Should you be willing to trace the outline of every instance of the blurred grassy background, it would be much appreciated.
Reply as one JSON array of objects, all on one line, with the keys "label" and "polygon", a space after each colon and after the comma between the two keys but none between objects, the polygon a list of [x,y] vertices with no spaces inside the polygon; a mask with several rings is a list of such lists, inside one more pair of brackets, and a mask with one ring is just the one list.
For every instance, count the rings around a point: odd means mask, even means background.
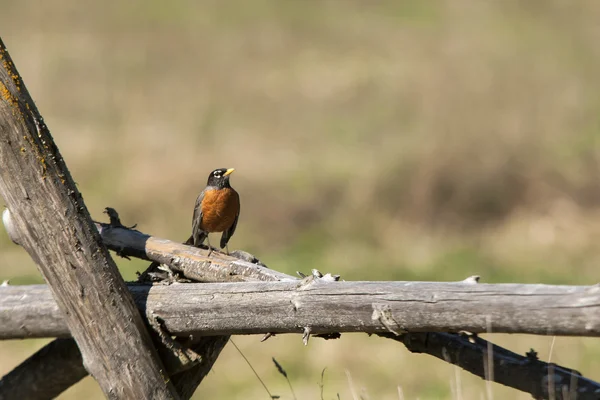
[{"label": "blurred grassy background", "polygon": [[[179,241],[189,236],[193,204],[212,168],[237,167],[231,183],[242,194],[242,215],[230,247],[248,250],[272,267],[289,273],[314,269],[341,274],[346,280],[460,280],[477,273],[486,282],[597,284],[600,225],[600,76],[600,2],[486,0],[380,1],[139,1],[130,2],[77,0],[14,2],[0,0],[0,33],[49,126],[94,218],[101,219],[104,206],[116,207],[126,224],[137,223],[142,231]],[[299,336],[279,336],[261,344],[258,337],[234,338],[273,393],[292,399],[287,384],[271,364],[274,356],[286,368],[298,398],[318,399],[321,370],[325,367],[324,399],[352,398],[352,388],[365,399],[397,399],[400,386],[406,399],[484,398],[485,383],[429,356],[409,354],[401,345],[363,335],[345,335],[340,341],[313,340],[304,348]],[[551,337],[493,336],[494,341],[522,354],[533,346],[542,357],[577,369],[592,379],[600,380],[600,341],[593,339],[557,338],[551,355]],[[269,398],[233,346],[228,346],[196,396],[200,398]],[[0,277],[18,285],[42,281],[29,257],[0,231]],[[0,341],[0,374],[4,374],[47,341]],[[88,378],[65,393],[62,399],[103,398],[94,381]],[[146,263],[116,259],[125,277],[131,280]],[[531,397],[493,384],[494,398],[527,399]]]}]

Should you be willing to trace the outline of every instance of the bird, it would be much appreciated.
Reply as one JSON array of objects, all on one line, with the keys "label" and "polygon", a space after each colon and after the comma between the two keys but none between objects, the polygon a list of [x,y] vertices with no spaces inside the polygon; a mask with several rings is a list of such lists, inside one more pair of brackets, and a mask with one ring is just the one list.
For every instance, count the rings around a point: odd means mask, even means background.
[{"label": "bird", "polygon": [[209,250],[208,256],[210,256],[213,250],[210,244],[209,233],[213,233],[222,232],[220,243],[220,249],[224,248],[229,256],[228,243],[236,229],[240,211],[240,201],[239,194],[230,186],[230,175],[236,170],[233,168],[220,168],[213,171],[209,174],[206,188],[200,194],[197,198],[194,209],[192,225],[192,237],[188,240],[194,247],[198,247],[207,239]]}]

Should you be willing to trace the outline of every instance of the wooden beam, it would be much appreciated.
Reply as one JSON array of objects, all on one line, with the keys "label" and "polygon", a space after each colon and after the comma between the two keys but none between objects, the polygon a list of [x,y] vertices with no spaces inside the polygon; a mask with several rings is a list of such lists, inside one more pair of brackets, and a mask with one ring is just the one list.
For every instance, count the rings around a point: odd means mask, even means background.
[{"label": "wooden beam", "polygon": [[468,335],[468,341],[463,335],[448,333],[428,333],[396,335],[389,333],[377,335],[403,343],[410,352],[428,354],[446,362],[456,365],[477,376],[531,394],[534,399],[571,400],[598,400],[600,392],[600,384],[583,376],[577,371],[552,363],[546,363],[539,359],[536,352],[531,349],[526,355],[520,355],[493,344],[476,336]]},{"label": "wooden beam", "polygon": [[82,357],[75,341],[71,339],[56,339],[42,348],[6,375],[0,381],[0,400],[23,399],[50,399],[58,397],[64,390],[88,375],[82,363]]},{"label": "wooden beam", "polygon": [[[403,343],[411,352],[426,353],[459,366],[478,376],[530,393],[540,399],[568,399],[577,394],[578,399],[595,399],[600,385],[573,370],[539,360],[533,351],[524,356],[516,354],[479,338],[471,333],[454,334],[443,332],[401,332],[402,328],[457,330],[480,318],[484,321],[480,330],[485,332],[491,320],[494,332],[513,331],[502,327],[516,322],[525,325],[548,317],[551,330],[553,318],[560,319],[566,315],[576,315],[583,309],[585,313],[598,314],[598,294],[594,287],[574,287],[535,285],[477,285],[462,283],[390,282],[331,282],[309,279],[302,282],[205,284],[176,284],[169,286],[130,286],[137,304],[151,318],[159,317],[173,334],[186,335],[237,333],[294,332],[310,334],[341,332],[368,332]],[[68,334],[68,330],[45,285],[0,287],[0,335],[6,334],[9,330],[29,333]],[[31,394],[31,387],[17,383],[45,382],[43,378],[53,374],[46,365],[56,365],[56,358],[34,362],[52,353],[56,356],[69,347],[69,340],[59,339],[47,347],[56,346],[61,340],[65,342],[53,352],[44,349],[29,360],[29,367],[20,366],[0,381],[0,399],[4,389],[27,396]],[[229,336],[202,337],[195,347],[215,360]],[[172,377],[183,397],[189,398],[195,389],[198,371],[186,371]],[[69,379],[81,378],[81,370],[77,368],[78,354],[70,351],[59,363],[69,371]],[[60,393],[61,384],[68,387],[71,380],[65,382],[44,383],[52,393]],[[577,316],[564,325],[588,331]],[[495,373],[489,377],[485,369],[489,355]],[[504,310],[505,314],[488,312],[490,305]],[[209,362],[200,366],[208,372],[213,362]],[[499,318],[495,326],[490,314]],[[443,326],[434,325],[435,321],[445,321]],[[9,315],[19,315],[13,321]]]},{"label": "wooden beam", "polygon": [[68,326],[82,353],[85,366],[98,382],[108,398],[144,398],[165,399],[177,396],[165,372],[142,319],[115,265],[92,222],[85,204],[49,131],[28,92],[4,44],[0,38],[0,193],[8,206],[17,240],[33,259],[49,285]]},{"label": "wooden beam", "polygon": [[[401,342],[412,352],[429,354],[456,365],[484,379],[489,379],[527,392],[540,399],[569,399],[577,392],[578,399],[597,399],[596,395],[600,390],[599,384],[583,377],[578,372],[552,364],[545,363],[530,356],[521,356],[472,335],[426,332],[414,332],[397,335],[389,332],[377,334]],[[117,251],[130,248],[143,248],[143,258],[152,259],[159,258],[177,265],[186,265],[186,269],[180,269],[197,276],[214,277],[215,273],[210,266],[212,258],[206,258],[206,251],[194,249],[169,253],[168,249],[163,252],[145,250],[147,242],[174,243],[161,239],[142,241],[143,246],[133,244],[124,240],[118,245],[105,235],[106,231],[101,232],[106,245]],[[208,371],[226,342],[228,336],[206,336],[191,348],[205,357],[200,366],[173,376],[172,378],[183,398],[189,398],[199,382]],[[278,281],[283,280],[273,275],[274,271],[262,266],[222,255],[217,255],[225,261],[220,263],[221,275],[226,282],[229,278],[233,281],[246,280],[256,282],[273,280]],[[73,354],[71,358],[64,359],[57,368],[62,379],[63,391],[80,378],[82,370],[77,366],[78,356]],[[16,379],[30,373],[36,376],[35,371],[41,367],[35,364],[26,362],[0,380],[0,399],[2,399],[2,387],[17,387],[22,380]],[[500,365],[495,365],[497,373],[490,377],[477,366],[487,363],[487,351],[491,346],[493,353],[502,355]],[[545,286],[544,289],[560,289],[553,294],[576,296],[578,292],[596,295],[596,287],[561,287]],[[39,386],[29,380],[27,386],[21,386],[24,398],[33,397],[43,392],[36,391]],[[479,293],[476,297],[485,297],[477,290],[476,279],[468,278],[462,284],[466,291],[473,289],[473,293]],[[60,356],[64,347],[69,348],[68,342],[62,346],[57,346],[51,351],[45,352],[46,359]],[[395,329],[392,321],[386,315],[385,308],[380,308],[376,318],[381,317],[391,328]],[[295,277],[282,274],[286,283],[301,283]],[[436,301],[435,293],[431,293],[426,303],[434,305]],[[536,298],[533,292],[520,293],[524,299]],[[461,318],[461,304],[456,304],[455,314],[457,319]],[[508,359],[506,354],[514,354],[508,367],[504,367],[502,363]],[[238,264],[252,272],[239,275]],[[590,304],[583,303],[582,307],[594,306],[593,298],[589,298]],[[198,260],[185,259],[190,251]],[[243,258],[257,262],[253,257],[246,254]],[[49,370],[47,377],[58,375]],[[516,365],[521,365],[518,371],[512,368]],[[413,285],[419,282],[404,282]],[[129,235],[118,235],[122,239]],[[453,283],[446,283],[454,287],[458,287]],[[187,285],[173,285],[172,288]],[[531,285],[531,288],[543,285]],[[41,364],[47,360],[38,360]],[[48,346],[56,345],[55,341]],[[540,375],[545,379],[537,379]]]},{"label": "wooden beam", "polygon": [[200,282],[233,282],[288,281],[297,279],[281,272],[267,268],[258,260],[248,253],[236,251],[230,256],[218,251],[212,252],[209,258],[207,249],[197,248],[177,242],[156,237],[134,230],[102,223],[96,223],[96,227],[100,233],[105,246],[121,255],[139,258],[167,265],[173,270],[180,272],[187,278]]},{"label": "wooden beam", "polygon": [[[547,335],[600,336],[600,292],[597,287],[508,284],[482,284],[422,282],[329,282],[324,279],[311,278],[302,281],[290,282],[277,282],[181,284],[148,286],[135,284],[129,287],[137,305],[149,319],[159,317],[171,334],[179,336],[199,336],[271,333],[302,333],[308,328],[312,334],[344,332],[380,333],[385,332],[450,332],[467,331],[475,333],[496,332]],[[47,287],[43,285],[0,287],[0,339],[37,337],[68,336],[69,330]]]},{"label": "wooden beam", "polygon": [[[212,282],[217,281],[231,282],[248,281],[294,281],[298,279],[267,268],[251,255],[242,251],[235,251],[231,253],[241,258],[231,257],[215,252],[208,259],[206,250],[197,249],[164,239],[154,238],[138,231],[127,229],[121,225],[115,211],[107,209],[110,218],[115,220],[113,224],[96,223],[97,228],[101,234],[106,246],[120,254],[133,256],[148,260],[160,260],[173,265],[173,269],[180,272],[189,278]],[[71,352],[72,344],[67,340],[57,339],[21,364],[13,371],[0,380],[0,400],[4,400],[3,393],[12,396],[13,388],[19,387],[20,398],[37,398],[46,394],[46,385],[42,382],[32,382],[24,377],[40,378],[37,370],[44,370],[47,374],[45,379],[60,382],[62,386],[52,386],[56,393],[60,393],[76,383],[85,372],[81,364],[81,355],[77,352]],[[182,399],[190,398],[196,388],[211,369],[219,354],[228,341],[229,336],[212,336],[200,338],[198,342],[191,345],[191,349],[203,357],[201,363],[191,369],[170,377]],[[9,212],[3,212],[3,222],[8,232],[15,232]],[[45,362],[55,365],[54,359],[59,360],[56,368],[48,369],[44,367]],[[19,245],[18,238],[11,234],[11,239]]]}]

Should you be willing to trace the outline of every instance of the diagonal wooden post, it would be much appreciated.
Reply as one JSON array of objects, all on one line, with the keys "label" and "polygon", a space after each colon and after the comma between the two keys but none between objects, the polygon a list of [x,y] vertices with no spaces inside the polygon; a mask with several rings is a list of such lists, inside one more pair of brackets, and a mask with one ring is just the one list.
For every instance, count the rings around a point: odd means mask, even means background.
[{"label": "diagonal wooden post", "polygon": [[0,193],[11,212],[12,220],[19,242],[34,260],[50,287],[82,354],[86,369],[98,381],[107,398],[150,399],[177,398],[176,393],[166,374],[141,317],[114,262],[104,246],[62,157],[27,90],[2,40],[0,38]]}]

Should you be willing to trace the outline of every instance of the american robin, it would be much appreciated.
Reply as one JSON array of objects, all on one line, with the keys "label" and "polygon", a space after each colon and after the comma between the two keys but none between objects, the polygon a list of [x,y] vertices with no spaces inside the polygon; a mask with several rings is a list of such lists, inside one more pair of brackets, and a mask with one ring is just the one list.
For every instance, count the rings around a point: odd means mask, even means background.
[{"label": "american robin", "polygon": [[208,239],[208,234],[215,232],[223,232],[220,241],[220,248],[226,248],[227,254],[229,254],[227,244],[234,233],[236,228],[240,211],[240,201],[238,193],[230,186],[230,175],[235,169],[232,168],[228,169],[216,169],[210,173],[206,187],[197,198],[194,210],[191,239],[193,246],[198,247],[207,239],[209,250],[209,256],[212,252],[212,248]]}]

